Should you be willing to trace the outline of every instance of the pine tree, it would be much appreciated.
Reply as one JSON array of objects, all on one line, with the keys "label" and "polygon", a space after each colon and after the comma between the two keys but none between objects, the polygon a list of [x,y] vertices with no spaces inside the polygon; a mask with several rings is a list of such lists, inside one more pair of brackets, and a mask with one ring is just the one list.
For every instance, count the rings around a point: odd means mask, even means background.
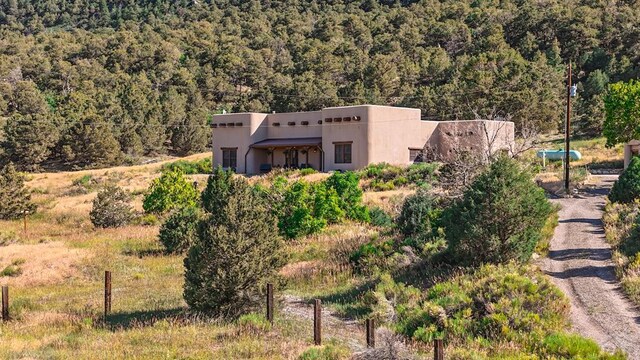
[{"label": "pine tree", "polygon": [[38,170],[43,162],[48,159],[54,146],[58,140],[59,136],[57,128],[48,115],[35,114],[23,116],[17,115],[9,119],[5,127],[5,140],[3,145],[5,149],[6,155],[19,169],[25,171]]},{"label": "pine tree", "polygon": [[253,308],[261,300],[260,291],[268,281],[274,279],[278,270],[284,263],[282,252],[282,241],[278,234],[275,215],[270,212],[263,201],[246,182],[241,180],[234,188],[222,210],[215,214],[210,214],[201,222],[196,241],[191,247],[184,262],[185,272],[184,299],[192,309],[215,316],[228,317],[235,317]]},{"label": "pine tree", "polygon": [[174,151],[178,154],[182,156],[198,152],[204,151],[207,145],[210,131],[206,125],[207,113],[205,109],[201,108],[192,111],[179,123],[173,126],[171,139],[171,143]]},{"label": "pine tree", "polygon": [[212,174],[208,179],[207,185],[201,196],[204,209],[211,214],[215,214],[221,211],[225,207],[231,193],[234,189],[235,186],[243,186],[237,182],[239,181],[234,181],[233,172],[224,170],[219,166],[214,169]]},{"label": "pine tree", "polygon": [[95,115],[90,115],[82,122],[78,122],[70,128],[63,138],[62,154],[66,162],[77,168],[98,167],[104,167],[119,164],[122,160],[122,155],[119,144],[113,134],[112,126]]},{"label": "pine tree", "polygon": [[115,228],[123,226],[130,222],[132,218],[132,208],[130,204],[130,196],[126,191],[119,187],[114,185],[109,185],[99,191],[93,202],[92,208],[90,212],[90,218],[93,225],[102,228]]},{"label": "pine tree", "polygon": [[513,260],[528,261],[540,237],[540,232],[552,211],[551,205],[544,195],[544,191],[535,185],[530,174],[522,169],[516,161],[506,157],[502,157],[490,165],[489,169],[480,175],[465,192],[462,200],[444,211],[443,217],[450,254],[461,265],[476,265],[484,263],[503,263]]},{"label": "pine tree", "polygon": [[24,184],[24,176],[17,172],[13,164],[9,163],[0,170],[0,219],[6,220],[9,219],[15,219],[21,217],[25,212],[32,213],[36,211],[36,205],[31,202],[31,197],[30,193]]}]

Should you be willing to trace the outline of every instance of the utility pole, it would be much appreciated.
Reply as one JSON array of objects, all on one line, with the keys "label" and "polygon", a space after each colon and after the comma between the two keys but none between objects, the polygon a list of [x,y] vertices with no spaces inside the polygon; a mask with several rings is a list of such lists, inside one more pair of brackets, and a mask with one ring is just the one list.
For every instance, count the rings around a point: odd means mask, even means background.
[{"label": "utility pole", "polygon": [[569,192],[569,180],[570,158],[570,127],[571,107],[572,85],[572,66],[570,61],[569,63],[568,68],[567,103],[566,115],[565,132],[565,159],[564,163],[565,183],[565,190],[568,195]]}]

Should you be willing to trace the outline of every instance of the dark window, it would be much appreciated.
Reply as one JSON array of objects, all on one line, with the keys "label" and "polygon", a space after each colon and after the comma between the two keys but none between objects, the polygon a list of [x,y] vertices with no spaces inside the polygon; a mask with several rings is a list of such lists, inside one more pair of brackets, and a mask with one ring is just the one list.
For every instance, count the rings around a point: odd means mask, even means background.
[{"label": "dark window", "polygon": [[233,169],[235,170],[237,166],[237,149],[222,149],[223,157],[223,168],[228,168]]},{"label": "dark window", "polygon": [[409,149],[410,153],[410,162],[418,163],[426,161],[424,159],[424,153],[422,149]]},{"label": "dark window", "polygon": [[352,143],[343,143],[341,144],[335,144],[335,164],[350,164],[352,161]]}]

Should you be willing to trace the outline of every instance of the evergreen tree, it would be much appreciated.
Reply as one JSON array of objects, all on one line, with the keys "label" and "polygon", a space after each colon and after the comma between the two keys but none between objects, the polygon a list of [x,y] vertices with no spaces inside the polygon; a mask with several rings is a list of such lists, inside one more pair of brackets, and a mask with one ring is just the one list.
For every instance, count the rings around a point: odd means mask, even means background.
[{"label": "evergreen tree", "polygon": [[629,165],[614,184],[608,196],[609,200],[613,202],[630,203],[640,198],[640,157],[634,156]]},{"label": "evergreen tree", "polygon": [[25,213],[34,213],[37,207],[31,201],[31,196],[29,191],[24,184],[24,176],[17,172],[13,164],[9,163],[0,170],[0,219],[7,220],[14,219],[22,217]]},{"label": "evergreen tree", "polygon": [[530,174],[522,169],[516,161],[502,156],[491,165],[489,169],[480,175],[465,192],[462,200],[445,210],[443,215],[450,256],[461,265],[476,265],[484,263],[502,263],[514,260],[523,262],[528,260],[541,236],[540,232],[552,211],[551,205],[544,195],[544,191],[535,185]]},{"label": "evergreen tree", "polygon": [[71,126],[63,137],[61,152],[64,160],[75,168],[104,167],[115,165],[120,163],[122,156],[119,144],[113,134],[112,126],[98,117],[89,115],[83,122],[78,122]]},{"label": "evergreen tree", "polygon": [[54,146],[56,145],[59,135],[57,128],[48,115],[34,114],[36,115],[17,115],[9,119],[5,127],[5,140],[3,144],[6,156],[21,170],[27,171],[32,170],[38,170],[43,162],[48,159]]},{"label": "evergreen tree", "polygon": [[184,262],[185,272],[184,299],[191,308],[214,316],[235,317],[255,307],[261,300],[260,291],[269,280],[273,280],[284,261],[282,250],[282,241],[278,234],[275,216],[268,210],[263,201],[242,179],[234,187],[221,211],[207,216],[201,223],[196,241],[191,247]]},{"label": "evergreen tree", "polygon": [[93,205],[90,214],[90,218],[93,225],[100,228],[115,228],[123,226],[129,223],[132,218],[132,208],[130,204],[130,196],[126,191],[119,187],[114,185],[109,185],[99,191],[96,197],[93,201]]},{"label": "evergreen tree", "polygon": [[204,209],[211,214],[217,214],[225,207],[230,195],[234,191],[234,188],[242,186],[239,180],[234,180],[234,175],[232,171],[224,170],[219,166],[214,169],[212,174],[208,179],[207,186],[201,195],[201,199]]}]

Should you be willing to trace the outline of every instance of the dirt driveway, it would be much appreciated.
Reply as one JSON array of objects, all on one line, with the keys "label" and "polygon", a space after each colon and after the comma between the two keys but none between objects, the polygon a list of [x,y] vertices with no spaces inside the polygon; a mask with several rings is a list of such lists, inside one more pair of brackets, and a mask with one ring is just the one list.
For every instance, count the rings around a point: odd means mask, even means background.
[{"label": "dirt driveway", "polygon": [[627,353],[630,359],[640,359],[640,312],[624,296],[617,281],[611,257],[611,250],[605,239],[601,219],[604,199],[616,177],[612,176],[598,176],[599,181],[597,186],[580,194],[575,198],[552,200],[562,206],[559,214],[560,220],[550,247],[549,257],[542,262],[542,268],[571,300],[571,319],[575,331],[596,341],[607,350],[621,349]]}]

